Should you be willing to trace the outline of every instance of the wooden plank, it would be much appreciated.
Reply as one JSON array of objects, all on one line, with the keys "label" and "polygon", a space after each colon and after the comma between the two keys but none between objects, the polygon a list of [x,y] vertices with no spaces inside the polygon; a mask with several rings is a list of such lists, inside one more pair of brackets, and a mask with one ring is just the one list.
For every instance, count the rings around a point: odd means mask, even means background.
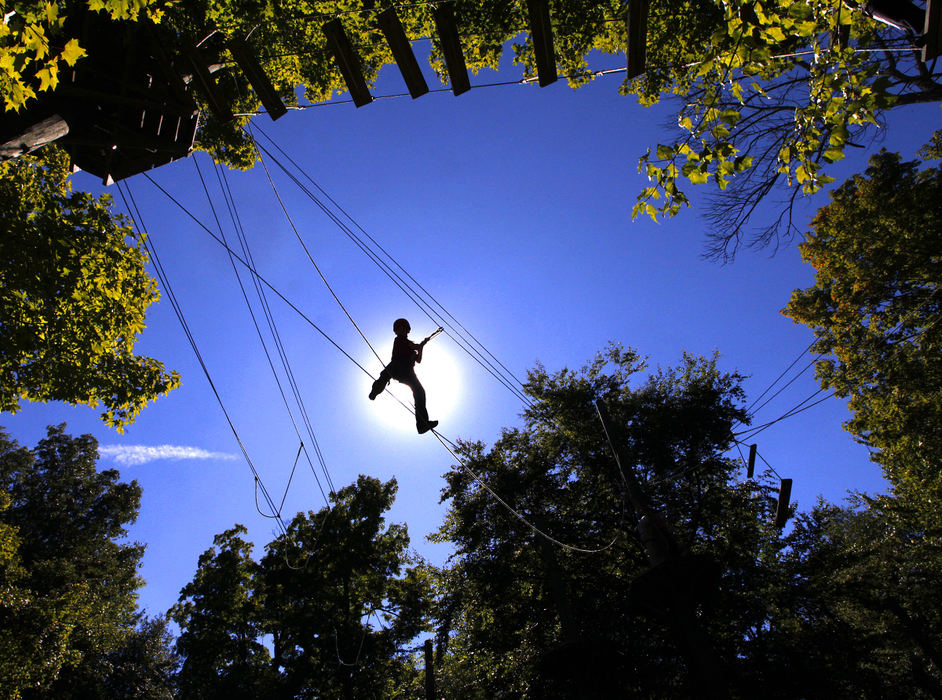
[{"label": "wooden plank", "polygon": [[555,82],[558,78],[552,28],[547,0],[527,0],[527,5],[530,29],[531,42],[533,46],[538,74],[539,86],[544,87]]},{"label": "wooden plank", "polygon": [[276,120],[287,113],[287,109],[267,75],[262,68],[251,49],[245,40],[235,36],[227,41],[227,46],[272,120]]},{"label": "wooden plank", "polygon": [[925,41],[922,51],[922,60],[925,62],[935,58],[942,54],[942,0],[926,0],[925,20],[923,36]]},{"label": "wooden plank", "polygon": [[470,81],[460,42],[454,10],[454,2],[446,2],[433,7],[433,16],[440,42],[453,93],[456,96],[470,90]]},{"label": "wooden plank", "polygon": [[429,89],[415,56],[410,43],[405,33],[394,7],[390,7],[379,14],[377,19],[412,98],[414,99],[428,93]]},{"label": "wooden plank", "polygon": [[233,119],[233,115],[228,105],[223,99],[216,89],[214,81],[208,70],[207,65],[198,48],[188,47],[184,52],[184,56],[193,72],[194,84],[207,100],[211,110],[222,121],[229,121]]},{"label": "wooden plank", "polygon": [[627,76],[629,80],[643,74],[646,68],[647,21],[649,4],[648,0],[629,0],[628,5],[627,32],[628,43],[627,50]]},{"label": "wooden plank", "polygon": [[328,40],[328,43],[354,104],[358,107],[365,106],[373,101],[364,77],[359,57],[354,50],[338,17],[321,26]]}]

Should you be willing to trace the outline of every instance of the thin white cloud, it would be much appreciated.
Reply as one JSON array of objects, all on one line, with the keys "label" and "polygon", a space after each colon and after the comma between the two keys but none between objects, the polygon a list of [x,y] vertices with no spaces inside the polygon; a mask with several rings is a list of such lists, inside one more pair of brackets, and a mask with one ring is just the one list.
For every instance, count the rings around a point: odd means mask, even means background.
[{"label": "thin white cloud", "polygon": [[236,455],[226,453],[209,451],[198,447],[169,445],[150,446],[140,445],[107,445],[99,447],[100,456],[113,458],[116,463],[125,466],[138,466],[152,461],[169,459],[173,460],[194,459],[205,460],[209,459],[218,460],[230,460],[237,459]]}]

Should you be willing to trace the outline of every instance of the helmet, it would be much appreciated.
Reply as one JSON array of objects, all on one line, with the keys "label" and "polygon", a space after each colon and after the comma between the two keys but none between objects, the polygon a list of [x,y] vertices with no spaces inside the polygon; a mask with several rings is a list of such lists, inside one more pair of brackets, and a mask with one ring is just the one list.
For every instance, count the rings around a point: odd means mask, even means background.
[{"label": "helmet", "polygon": [[393,322],[393,329],[394,333],[399,334],[403,332],[407,333],[411,331],[411,327],[407,319],[403,318],[399,318]]}]

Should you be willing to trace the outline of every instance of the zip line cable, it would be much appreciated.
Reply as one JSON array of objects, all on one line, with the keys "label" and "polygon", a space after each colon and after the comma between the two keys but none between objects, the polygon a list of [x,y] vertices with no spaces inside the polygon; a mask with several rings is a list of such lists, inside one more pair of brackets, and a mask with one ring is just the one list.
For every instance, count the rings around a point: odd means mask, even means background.
[{"label": "zip line cable", "polygon": [[[811,349],[817,342],[816,338],[796,357],[794,361],[771,382],[766,389],[761,392],[752,402],[752,403],[744,409],[747,414],[752,411],[752,407],[766,395]],[[822,357],[822,355],[818,355],[816,359]],[[758,411],[764,404],[755,410]]]},{"label": "zip line cable", "polygon": [[[834,396],[833,391],[811,404],[805,405],[827,389],[821,388],[779,417],[758,426],[751,427],[737,433],[733,433],[734,437],[743,436],[742,440],[748,440],[775,424],[813,407]],[[892,336],[898,332],[933,300],[940,289],[936,288],[929,294],[925,300],[903,318],[892,328],[882,334],[881,342],[886,343],[890,342]],[[763,396],[807,353],[821,338],[816,339],[789,365],[750,406],[754,405]],[[793,382],[811,366],[820,359],[824,357],[826,353],[820,353],[815,356],[808,365],[777,392],[755,410],[761,409]],[[914,340],[922,335],[938,322],[938,319],[928,324],[919,332],[906,339],[908,341]],[[890,357],[884,362],[890,362],[900,351],[903,345],[897,344],[894,348]]]},{"label": "zip line cable", "polygon": [[[257,130],[265,136],[268,140],[327,200],[379,251],[421,291],[429,301],[429,306],[434,305],[459,328],[467,335],[470,340],[489,356],[506,372],[507,376],[518,384],[522,385],[521,381],[502,363],[462,324],[422,285],[372,236],[310,176],[308,172],[299,165],[264,131],[256,125]],[[430,320],[441,325],[440,318],[434,318],[430,316]],[[376,259],[381,260],[380,256],[376,254]]]},{"label": "zip line cable", "polygon": [[[254,287],[284,370],[318,460],[330,490],[334,490],[333,483],[304,402],[271,310],[264,288],[255,277],[251,275]],[[235,201],[222,167],[216,164],[217,178],[223,187],[224,195],[236,222],[236,230],[244,254],[254,267],[255,263],[235,205]],[[247,303],[274,376],[299,439],[303,445],[292,411],[288,405],[278,376],[275,370],[251,306],[246,298]],[[306,448],[305,456],[319,487],[323,491]],[[241,283],[234,261],[230,258],[237,277]],[[329,509],[329,500],[325,498]]]},{"label": "zip line cable", "polygon": [[[227,410],[202,356],[165,272],[153,242],[147,240],[146,228],[129,186],[126,183],[127,197],[119,182],[118,189],[126,208],[140,227],[143,234],[142,241],[152,261],[161,284],[171,302],[171,305],[192,348],[242,453],[254,477],[256,486],[260,487],[266,502],[273,512],[275,512],[274,503],[257,470]],[[286,535],[287,530],[283,521],[279,516],[277,523],[280,530]]]},{"label": "zip line cable", "polygon": [[[263,309],[288,381],[306,424],[308,434],[313,444],[329,488],[333,491],[333,486],[315,434],[306,415],[306,411],[292,370],[269,309],[266,309],[263,297],[262,301]],[[260,327],[234,260],[230,254],[229,259],[258,336],[298,439],[303,449],[304,443],[292,412]],[[244,252],[247,245],[235,205],[228,195],[232,193],[222,186],[224,182],[217,166],[216,172],[228,209]],[[194,157],[194,163],[222,239],[227,242],[224,229],[219,221],[209,190],[199,166],[198,160]],[[305,448],[305,455],[319,490],[329,506],[329,501]],[[264,294],[255,280],[256,292]]]},{"label": "zip line cable", "polygon": [[[509,377],[503,374],[494,364],[490,362],[474,347],[475,342],[487,354],[492,354],[466,329],[458,324],[471,339],[467,338],[451,324],[435,311],[432,305],[436,305],[450,318],[454,319],[440,303],[426,290],[381,246],[348,214],[304,171],[290,157],[286,156],[299,171],[342,213],[368,238],[376,249],[372,248],[351,230],[346,224],[275,157],[261,145],[257,144],[269,157],[338,227],[372,261],[400,288],[432,322],[441,327],[448,327],[451,332],[446,334],[473,359],[525,403],[530,400],[515,385],[520,383],[509,371],[504,368]],[[411,285],[388,264],[376,250],[380,251],[417,287],[424,293],[428,300],[424,299]],[[268,140],[284,155],[284,151],[267,135]]]},{"label": "zip line cable", "polygon": [[[330,491],[335,491],[334,485],[294,373],[263,287],[253,274],[252,276],[253,283],[285,373],[310,440]],[[238,210],[223,168],[219,164],[215,164],[215,170],[228,206],[233,213],[238,237],[244,256],[255,266],[254,259],[241,220],[238,216]],[[320,484],[309,455],[305,449],[305,456],[319,486]],[[287,409],[294,424],[294,418],[290,408]],[[254,320],[254,314],[246,299]],[[326,498],[328,509],[331,503]],[[277,373],[272,370],[278,382]],[[260,340],[265,344],[260,334]]]},{"label": "zip line cable", "polygon": [[560,547],[567,550],[581,553],[592,554],[600,553],[612,547],[621,535],[616,535],[608,544],[603,547],[595,549],[582,548],[565,543],[553,537],[533,524],[522,514],[509,504],[498,494],[478,475],[459,458],[449,445],[454,445],[454,443],[440,435],[438,431],[432,430],[447,452],[455,459],[457,465],[508,511],[518,518],[522,523],[532,530],[535,534]]},{"label": "zip line cable", "polygon": [[335,301],[380,363],[386,365],[339,298],[319,267],[310,252],[293,221],[275,185],[261,151],[257,151],[266,176],[274,194],[294,234],[315,270]]},{"label": "zip line cable", "polygon": [[[452,316],[436,298],[423,287],[378,243],[345,211],[295,162],[262,130],[258,129],[292,164],[297,170],[333,204],[335,208],[350,220],[372,244],[372,247],[359,236],[332,210],[274,155],[262,145],[255,142],[258,149],[266,154],[303,193],[375,264],[435,324],[448,329],[447,335],[476,362],[525,404],[531,404],[530,399],[521,390],[519,380],[474,336]],[[393,266],[399,269],[412,284],[395,270]],[[437,312],[433,306],[438,306],[442,313]],[[392,265],[386,262],[382,256],[386,256]],[[494,358],[492,363],[487,356]],[[416,286],[422,293],[415,290]]]},{"label": "zip line cable", "polygon": [[[266,286],[271,290],[362,371],[372,378],[373,376],[297,307],[260,274],[256,269],[229,247],[227,243],[204,224],[175,198],[147,174],[143,173],[145,177],[205,231],[234,258],[248,269]],[[526,517],[511,506],[492,489],[458,457],[449,444],[457,449],[455,443],[433,430],[440,443],[456,461],[458,466],[467,473],[506,509],[537,534],[553,544],[572,551],[591,554],[599,553],[608,549],[617,541],[618,535],[605,547],[594,549],[577,547],[560,541],[529,522]],[[274,503],[259,476],[253,464],[249,463],[272,513],[277,513]],[[241,447],[242,444],[228,415],[223,407],[224,412]],[[287,535],[286,528],[279,515],[278,521],[283,534]],[[243,451],[248,459],[247,453],[243,446]],[[165,284],[162,277],[160,283]],[[217,392],[217,398],[222,405]]]}]

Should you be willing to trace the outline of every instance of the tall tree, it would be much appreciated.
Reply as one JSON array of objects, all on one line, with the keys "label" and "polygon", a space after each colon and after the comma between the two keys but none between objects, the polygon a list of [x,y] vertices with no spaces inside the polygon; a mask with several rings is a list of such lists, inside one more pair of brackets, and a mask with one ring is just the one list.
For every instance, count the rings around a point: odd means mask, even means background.
[{"label": "tall tree", "polygon": [[294,697],[379,698],[396,697],[408,683],[411,671],[407,646],[426,627],[431,595],[429,570],[410,553],[407,527],[399,524],[386,524],[383,515],[392,506],[398,486],[394,480],[384,482],[360,475],[356,483],[331,494],[332,508],[296,516],[284,535],[269,544],[261,563],[260,592],[264,602],[266,629],[274,636],[275,666],[282,670],[286,694]]},{"label": "tall tree", "polygon": [[[824,356],[816,362],[817,375],[823,387],[848,400],[852,416],[844,427],[873,450],[872,456],[901,495],[920,493],[936,505],[942,492],[942,472],[938,465],[942,439],[936,427],[942,422],[942,297],[939,290],[942,267],[942,172],[936,168],[918,168],[918,162],[903,162],[899,155],[882,152],[872,158],[866,173],[855,175],[831,194],[832,201],[818,212],[800,249],[803,259],[816,269],[814,287],[795,291],[783,313],[813,330],[817,340],[812,350]],[[927,515],[938,508],[930,505]]]},{"label": "tall tree", "polygon": [[247,532],[244,526],[238,525],[214,537],[212,547],[200,556],[196,576],[181,590],[180,601],[170,613],[181,629],[176,648],[183,660],[179,676],[180,698],[224,697],[239,698],[256,698],[273,697],[273,683],[275,677],[271,670],[271,656],[262,641],[261,611],[258,598],[254,593],[258,566],[251,558],[253,545],[240,537]]},{"label": "tall tree", "polygon": [[140,499],[140,486],[120,482],[116,470],[96,471],[97,444],[93,436],[71,437],[60,427],[51,428],[34,452],[21,447],[0,433],[0,493],[9,504],[0,514],[1,530],[7,532],[3,588],[0,594],[0,647],[14,654],[0,662],[4,688],[13,696],[93,697],[112,667],[107,656],[121,648],[136,622],[136,592],[142,583],[136,573],[144,546],[123,541],[127,525],[135,520]]},{"label": "tall tree", "polygon": [[110,197],[70,191],[68,157],[57,149],[47,149],[41,157],[26,156],[0,164],[0,258],[3,262],[0,295],[0,410],[14,412],[22,399],[45,402],[55,400],[92,406],[104,405],[103,420],[120,430],[148,403],[179,385],[179,376],[154,359],[134,354],[135,341],[144,329],[146,308],[159,297],[155,281],[145,272],[147,257],[136,234],[110,207]]},{"label": "tall tree", "polygon": [[905,498],[890,493],[875,499],[857,496],[844,508],[820,502],[810,512],[798,514],[793,530],[787,535],[780,573],[787,583],[770,602],[770,622],[760,644],[754,649],[753,662],[762,687],[776,689],[776,697],[861,697],[898,698],[939,697],[942,692],[942,624],[938,581],[942,568],[940,530],[926,531],[918,510],[908,507]]},{"label": "tall tree", "polygon": [[[430,571],[410,554],[407,529],[404,525],[386,524],[382,515],[392,506],[397,484],[361,476],[356,483],[331,494],[332,507],[296,516],[282,535],[267,545],[265,556],[257,564],[251,557],[251,545],[239,537],[246,532],[240,525],[216,537],[213,548],[202,555],[195,579],[184,588],[172,615],[182,628],[177,647],[184,660],[180,675],[181,696],[386,698],[409,697],[416,677],[407,643],[426,628],[431,594]],[[270,635],[272,653],[263,642]]]},{"label": "tall tree", "polygon": [[[748,677],[743,659],[768,618],[763,597],[772,580],[762,561],[775,558],[780,544],[769,517],[774,502],[767,487],[732,479],[736,465],[721,455],[732,445],[732,424],[746,420],[738,375],[720,372],[715,360],[685,356],[677,369],[659,370],[637,386],[632,381],[646,367],[637,352],[612,346],[579,372],[564,370],[551,374],[541,367],[530,372],[526,388],[534,403],[525,411],[525,428],[505,431],[489,452],[480,444],[461,444],[462,465],[449,472],[443,498],[451,501],[446,521],[438,537],[455,543],[456,553],[446,574],[438,643],[447,649],[444,684],[449,694],[476,697],[549,697],[676,696],[691,692],[692,651],[715,659],[717,676],[734,689]],[[636,530],[639,515],[633,512],[594,408],[596,399],[604,399],[615,422],[622,428],[623,451],[644,492],[665,518],[677,547],[671,565],[653,569]],[[698,611],[702,635],[693,650],[675,618]],[[676,592],[670,601],[662,597],[667,589]]]}]

